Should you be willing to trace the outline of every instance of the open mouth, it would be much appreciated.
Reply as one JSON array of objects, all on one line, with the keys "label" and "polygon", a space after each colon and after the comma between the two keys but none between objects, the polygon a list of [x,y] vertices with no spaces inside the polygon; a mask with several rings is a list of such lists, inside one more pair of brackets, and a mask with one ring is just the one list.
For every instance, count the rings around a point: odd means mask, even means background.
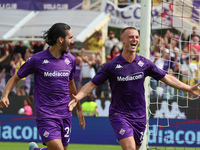
[{"label": "open mouth", "polygon": [[131,46],[136,46],[138,44],[136,43],[131,43]]}]

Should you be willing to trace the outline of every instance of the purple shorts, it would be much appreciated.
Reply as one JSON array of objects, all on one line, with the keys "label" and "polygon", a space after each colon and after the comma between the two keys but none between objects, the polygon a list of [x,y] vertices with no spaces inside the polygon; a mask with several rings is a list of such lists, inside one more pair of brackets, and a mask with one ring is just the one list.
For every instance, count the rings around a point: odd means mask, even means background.
[{"label": "purple shorts", "polygon": [[145,122],[141,122],[137,121],[134,119],[127,118],[127,117],[121,114],[115,113],[116,114],[111,114],[109,117],[110,122],[112,126],[117,139],[119,141],[124,138],[130,137],[133,136],[135,140],[137,146],[141,146],[145,129],[146,128],[146,124]]},{"label": "purple shorts", "polygon": [[63,144],[63,146],[68,146],[70,140],[71,128],[71,117],[69,118],[64,119],[58,118],[47,118],[40,120],[36,120],[37,126],[38,131],[42,139],[43,144],[45,145],[45,143],[51,140],[56,139],[61,139]]}]

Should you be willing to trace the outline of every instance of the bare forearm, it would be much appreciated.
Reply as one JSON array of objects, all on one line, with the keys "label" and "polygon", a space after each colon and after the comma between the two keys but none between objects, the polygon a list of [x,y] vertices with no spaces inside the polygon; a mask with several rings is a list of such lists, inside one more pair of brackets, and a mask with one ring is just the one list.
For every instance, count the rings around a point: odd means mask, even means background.
[{"label": "bare forearm", "polygon": [[9,55],[5,55],[0,58],[0,62],[4,61],[8,56]]},{"label": "bare forearm", "polygon": [[[77,93],[76,87],[74,83],[74,79],[72,80],[70,80],[69,86],[70,92],[70,96],[73,97],[72,94],[76,95]],[[77,110],[81,110],[81,105],[79,101],[76,106]]]},{"label": "bare forearm", "polygon": [[85,97],[92,92],[95,87],[96,89],[96,85],[94,84],[90,81],[91,82],[89,82],[82,87],[76,96],[77,100],[79,101],[83,98]]},{"label": "bare forearm", "polygon": [[191,88],[192,87],[182,82],[176,78],[170,75],[166,74],[166,76],[162,79],[160,80],[162,81],[166,84],[177,89],[182,90],[188,92],[189,92]]},{"label": "bare forearm", "polygon": [[14,75],[8,82],[3,92],[2,97],[8,97],[8,95],[13,88],[14,88],[16,84],[20,79],[17,75]]},{"label": "bare forearm", "polygon": [[80,101],[78,101],[76,107],[76,108],[78,111],[82,110],[81,106]]},{"label": "bare forearm", "polygon": [[74,79],[73,79],[69,81],[69,88],[71,98],[73,93],[75,96],[77,93],[76,87],[74,81]]},{"label": "bare forearm", "polygon": [[1,80],[5,72],[5,70],[4,68],[0,74],[0,80]]}]

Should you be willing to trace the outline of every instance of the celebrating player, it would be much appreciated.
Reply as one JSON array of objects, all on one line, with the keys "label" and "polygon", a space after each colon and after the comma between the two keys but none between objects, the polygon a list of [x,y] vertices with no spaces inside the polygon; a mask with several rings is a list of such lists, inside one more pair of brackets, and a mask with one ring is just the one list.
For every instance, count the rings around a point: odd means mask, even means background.
[{"label": "celebrating player", "polygon": [[193,86],[188,85],[183,83],[174,77],[165,73],[165,72],[155,66],[155,64],[149,60],[143,57],[136,54],[136,51],[139,44],[139,33],[135,28],[131,27],[127,27],[122,30],[120,36],[120,40],[123,45],[123,49],[122,53],[111,61],[105,64],[92,80],[82,87],[76,96],[73,94],[74,98],[69,104],[69,108],[71,111],[75,105],[84,97],[88,95],[95,88],[106,81],[107,79],[109,80],[112,93],[112,102],[109,109],[109,116],[110,122],[112,126],[116,136],[123,150],[138,150],[142,144],[143,136],[145,130],[146,120],[146,107],[144,91],[144,81],[146,76],[150,76],[157,80],[160,80],[169,85],[173,87],[184,91],[189,92],[195,95],[200,96],[200,91],[199,87],[200,83]]},{"label": "celebrating player", "polygon": [[[70,94],[76,94],[76,88],[74,82],[74,76],[76,64],[75,58],[71,54],[66,52],[69,45],[73,43],[73,34],[70,27],[66,24],[62,23],[56,23],[48,30],[44,34],[44,38],[46,43],[50,45],[50,47],[43,51],[35,54],[24,63],[16,74],[10,79],[5,88],[2,97],[0,101],[0,108],[8,107],[9,105],[8,94],[14,87],[19,80],[29,75],[30,74],[34,73],[34,89],[35,111],[36,121],[38,130],[44,144],[48,146],[42,150],[67,150],[68,144],[70,139],[71,129],[71,118],[72,114],[69,110],[68,105],[70,101]],[[80,125],[82,125],[83,129],[85,128],[85,122],[82,111],[80,103],[78,103],[77,108],[77,113],[79,117]],[[29,150],[39,150],[37,144],[32,141],[29,145]]]}]

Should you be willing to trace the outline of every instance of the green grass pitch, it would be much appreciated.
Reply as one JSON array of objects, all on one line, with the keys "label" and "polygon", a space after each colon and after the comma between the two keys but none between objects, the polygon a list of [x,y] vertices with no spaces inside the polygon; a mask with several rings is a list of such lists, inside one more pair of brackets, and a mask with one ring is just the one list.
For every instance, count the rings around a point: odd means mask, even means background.
[{"label": "green grass pitch", "polygon": [[[69,144],[68,149],[69,150],[121,150],[121,147],[118,145],[102,145],[86,144]],[[0,150],[28,150],[28,143],[20,142],[0,142]],[[200,150],[200,147],[193,148],[179,147],[155,147],[150,147],[150,150],[196,150]],[[42,148],[46,147],[44,146],[40,143],[38,143],[38,146]]]},{"label": "green grass pitch", "polygon": [[[121,147],[118,145],[101,145],[85,144],[69,144],[68,149],[69,150],[121,150]],[[28,150],[28,143],[20,142],[0,142],[0,150]],[[45,146],[41,143],[37,143],[39,147],[44,148]]]}]

